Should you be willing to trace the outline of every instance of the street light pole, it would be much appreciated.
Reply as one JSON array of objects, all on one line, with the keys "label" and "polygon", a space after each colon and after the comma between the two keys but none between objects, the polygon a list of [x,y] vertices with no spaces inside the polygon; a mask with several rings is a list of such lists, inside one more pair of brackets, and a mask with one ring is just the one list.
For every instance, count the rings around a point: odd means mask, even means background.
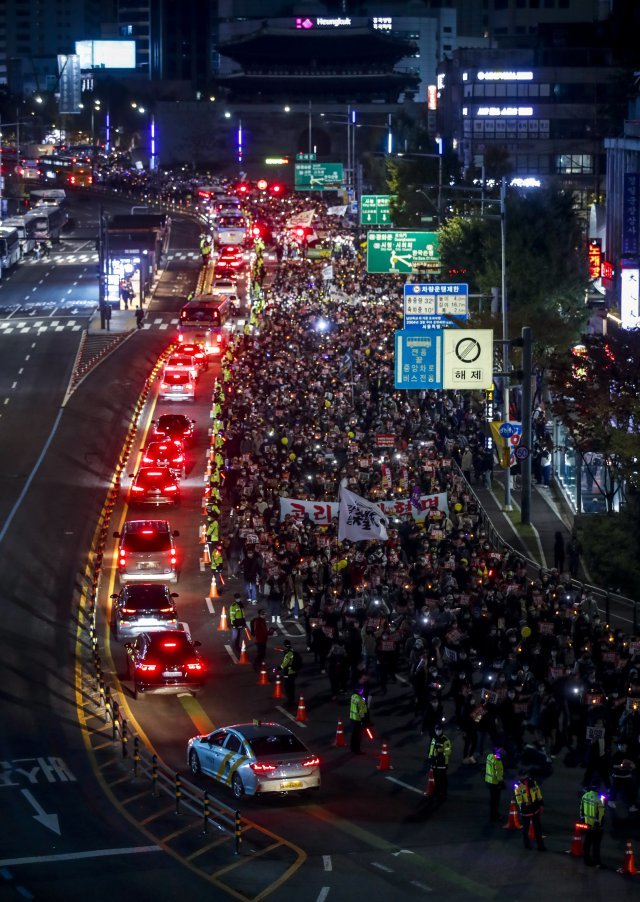
[{"label": "street light pole", "polygon": [[[501,249],[501,285],[502,307],[502,331],[504,384],[503,391],[504,421],[509,422],[510,395],[509,384],[510,358],[509,353],[508,312],[506,280],[506,180],[503,176],[501,181],[500,196]],[[510,448],[507,444],[507,460],[505,486],[505,510],[512,511],[511,495]]]}]

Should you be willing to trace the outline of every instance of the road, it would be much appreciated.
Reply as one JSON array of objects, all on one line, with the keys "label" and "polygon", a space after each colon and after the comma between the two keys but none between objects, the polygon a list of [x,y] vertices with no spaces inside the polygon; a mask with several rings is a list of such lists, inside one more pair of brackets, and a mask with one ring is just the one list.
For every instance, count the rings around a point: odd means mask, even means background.
[{"label": "road", "polygon": [[[0,857],[1,898],[75,902],[90,893],[96,901],[152,895],[158,899],[250,898],[344,900],[366,894],[379,899],[444,897],[448,899],[567,897],[583,892],[629,898],[636,891],[613,871],[584,875],[582,863],[566,855],[576,817],[580,773],[558,766],[545,787],[548,855],[522,852],[518,834],[489,825],[482,770],[460,764],[460,737],[455,731],[450,800],[438,809],[424,799],[426,739],[418,735],[405,682],[390,685],[389,695],[373,697],[374,740],[360,759],[333,745],[338,720],[348,721],[348,699],[332,703],[327,679],[311,663],[299,623],[288,620],[270,644],[269,663],[275,665],[283,636],[290,636],[306,659],[298,687],[305,700],[308,720],[298,725],[272,694],[272,686],[259,686],[253,668],[236,663],[228,649],[229,634],[218,630],[222,601],[210,597],[210,574],[200,571],[198,534],[214,366],[204,378],[195,404],[187,409],[197,421],[198,431],[181,507],[170,515],[182,553],[177,609],[212,665],[213,677],[200,697],[153,696],[134,701],[124,674],[123,651],[109,632],[109,597],[117,585],[113,568],[113,541],[108,538],[98,588],[97,638],[103,670],[133,735],[145,737],[171,773],[178,772],[188,781],[184,750],[189,736],[220,724],[262,718],[288,722],[323,760],[323,789],[314,799],[241,800],[245,834],[240,856],[235,856],[227,834],[203,836],[199,821],[151,798],[148,782],[133,778],[130,760],[124,761],[96,699],[91,676],[92,651],[86,626],[87,564],[116,464],[143,384],[167,341],[167,331],[150,329],[132,335],[92,372],[62,406],[80,333],[54,327],[41,334],[0,333],[0,461],[3,477],[0,566],[5,628],[0,635],[0,680],[4,718],[1,746],[4,832]],[[194,277],[198,267],[186,257],[163,277],[155,302],[161,320],[178,309],[181,286]],[[0,306],[9,310],[40,272],[54,261],[24,266],[0,287]],[[152,387],[140,417],[122,483],[124,490],[152,418],[164,410]],[[637,828],[614,819],[603,844],[604,859],[618,865],[627,833],[637,838]],[[84,262],[57,262],[51,280],[63,269],[70,286]],[[202,777],[194,782],[230,806],[235,804],[230,795]],[[123,491],[109,523],[109,536],[127,514]],[[378,770],[381,740],[389,741],[393,770]],[[47,283],[66,293],[64,277]],[[236,587],[230,582],[224,591],[227,600]]]}]

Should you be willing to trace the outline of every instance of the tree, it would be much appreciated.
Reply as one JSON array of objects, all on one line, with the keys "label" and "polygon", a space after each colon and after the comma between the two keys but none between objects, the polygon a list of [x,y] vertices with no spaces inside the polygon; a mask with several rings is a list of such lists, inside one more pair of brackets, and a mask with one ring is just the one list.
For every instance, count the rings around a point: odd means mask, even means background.
[{"label": "tree", "polygon": [[563,422],[571,435],[576,451],[582,455],[589,452],[597,455],[602,461],[606,476],[601,482],[609,514],[613,511],[615,497],[626,483],[635,489],[640,488],[640,371],[638,367],[640,356],[640,330],[618,330],[606,336],[598,335],[585,336],[581,345],[571,350],[557,353],[552,357],[550,385],[554,396],[553,411]]}]

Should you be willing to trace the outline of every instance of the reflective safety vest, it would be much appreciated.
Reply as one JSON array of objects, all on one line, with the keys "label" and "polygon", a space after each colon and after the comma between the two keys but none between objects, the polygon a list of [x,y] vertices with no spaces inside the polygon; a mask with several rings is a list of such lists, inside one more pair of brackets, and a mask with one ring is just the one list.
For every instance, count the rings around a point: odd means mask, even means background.
[{"label": "reflective safety vest", "polygon": [[211,555],[211,571],[218,571],[222,569],[223,565],[223,558],[221,552],[216,548]]},{"label": "reflective safety vest", "polygon": [[605,815],[605,807],[601,796],[594,791],[588,791],[582,797],[580,805],[580,816],[589,827],[601,826]]},{"label": "reflective safety vest", "polygon": [[515,799],[521,813],[528,814],[532,814],[538,811],[543,801],[541,791],[535,780],[530,780],[528,783],[524,781],[518,783],[515,788]]},{"label": "reflective safety vest", "polygon": [[210,542],[217,542],[219,537],[219,524],[217,519],[213,519],[209,525],[206,532],[207,538]]},{"label": "reflective safety vest", "polygon": [[504,773],[503,765],[501,759],[491,752],[487,757],[486,761],[485,780],[486,784],[497,785],[503,781]]},{"label": "reflective safety vest", "polygon": [[239,602],[233,602],[229,609],[229,620],[232,627],[234,627],[237,620],[241,620],[245,618],[245,614],[244,610],[242,606]]},{"label": "reflective safety vest", "polygon": [[353,693],[351,698],[350,707],[350,720],[362,723],[366,718],[368,710],[367,704],[365,699],[357,693]]},{"label": "reflective safety vest", "polygon": [[441,769],[447,769],[452,748],[450,740],[443,734],[438,737],[434,737],[431,742],[428,756],[434,767]]}]

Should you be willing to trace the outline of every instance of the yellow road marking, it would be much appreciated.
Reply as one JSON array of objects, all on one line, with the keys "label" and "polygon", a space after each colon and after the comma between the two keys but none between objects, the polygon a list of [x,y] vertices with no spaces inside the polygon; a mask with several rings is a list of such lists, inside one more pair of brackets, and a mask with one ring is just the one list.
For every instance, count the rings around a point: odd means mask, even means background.
[{"label": "yellow road marking", "polygon": [[213,732],[215,726],[197,699],[189,694],[178,695],[179,700],[188,716],[189,716],[199,734],[207,734]]}]

